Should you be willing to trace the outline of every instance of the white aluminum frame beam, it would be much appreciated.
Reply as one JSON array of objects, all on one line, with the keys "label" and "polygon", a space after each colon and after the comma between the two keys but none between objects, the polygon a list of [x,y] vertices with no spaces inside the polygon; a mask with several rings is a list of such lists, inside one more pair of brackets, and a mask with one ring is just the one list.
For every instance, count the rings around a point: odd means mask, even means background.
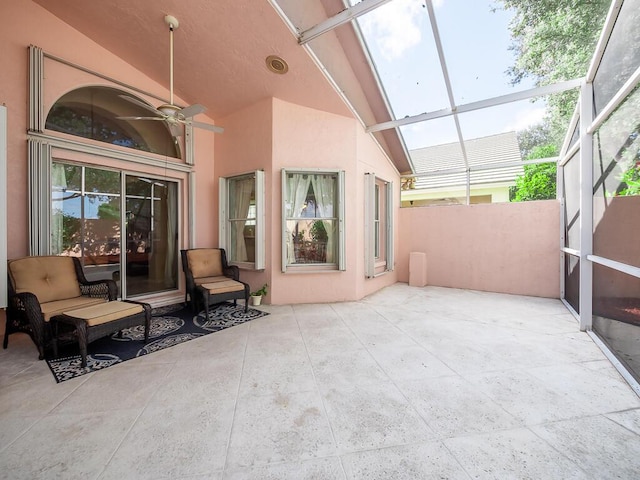
[{"label": "white aluminum frame beam", "polygon": [[528,99],[533,97],[542,96],[565,91],[580,87],[585,80],[582,78],[574,79],[512,93],[500,96],[456,106],[455,109],[448,108],[406,117],[402,119],[372,125],[366,128],[367,133],[389,129],[433,119],[441,118],[457,114],[469,112],[485,108]]},{"label": "white aluminum frame beam", "polygon": [[588,255],[587,257],[591,262],[599,264],[637,278],[640,278],[640,267],[637,267],[613,260],[595,255]]},{"label": "white aluminum frame beam", "polygon": [[580,124],[581,136],[579,141],[580,145],[580,226],[580,247],[579,304],[580,326],[581,331],[591,330],[593,321],[592,314],[592,296],[593,272],[592,263],[588,256],[592,256],[593,240],[593,149],[592,134],[588,131],[593,118],[593,84],[587,81],[581,86],[580,97]]},{"label": "white aluminum frame beam", "polygon": [[626,99],[640,82],[640,66],[639,66],[620,89],[600,112],[591,125],[589,126],[588,133],[594,133],[605,121]]},{"label": "white aluminum frame beam", "polygon": [[[463,136],[457,112],[453,90],[448,70],[436,19],[432,0],[426,0],[425,4],[427,8],[431,26],[444,80],[451,111],[453,114],[455,125],[465,167],[469,167],[468,159]],[[470,182],[468,177],[466,196],[468,205],[470,200]],[[469,177],[469,172],[467,176]]]},{"label": "white aluminum frame beam", "polygon": [[603,57],[612,32],[624,0],[614,0],[611,5],[608,13],[599,39],[586,75],[586,81],[592,82],[594,79]]},{"label": "white aluminum frame beam", "polygon": [[470,172],[479,171],[490,170],[507,167],[512,167],[535,164],[549,163],[553,162],[557,163],[559,157],[546,157],[548,158],[518,161],[498,162],[490,164],[472,166],[467,168],[463,167],[436,170],[429,172],[417,173],[401,175],[401,178],[417,178],[433,176],[439,176],[447,174],[465,173],[467,171],[472,171]]},{"label": "white aluminum frame beam", "polygon": [[392,0],[363,0],[352,7],[348,8],[320,23],[306,30],[299,34],[298,39],[299,44],[303,45],[320,36],[373,10],[387,3]]}]

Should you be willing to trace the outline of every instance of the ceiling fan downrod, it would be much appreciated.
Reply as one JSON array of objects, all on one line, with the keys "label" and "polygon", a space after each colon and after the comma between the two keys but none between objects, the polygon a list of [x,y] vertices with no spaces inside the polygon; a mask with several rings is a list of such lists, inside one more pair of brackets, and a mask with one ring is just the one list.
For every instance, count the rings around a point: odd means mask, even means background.
[{"label": "ceiling fan downrod", "polygon": [[169,104],[172,105],[174,104],[173,89],[173,68],[174,56],[173,33],[175,28],[176,30],[179,26],[179,22],[174,16],[170,15],[166,15],[164,18],[165,22],[169,27],[170,35],[170,96],[170,100]]}]

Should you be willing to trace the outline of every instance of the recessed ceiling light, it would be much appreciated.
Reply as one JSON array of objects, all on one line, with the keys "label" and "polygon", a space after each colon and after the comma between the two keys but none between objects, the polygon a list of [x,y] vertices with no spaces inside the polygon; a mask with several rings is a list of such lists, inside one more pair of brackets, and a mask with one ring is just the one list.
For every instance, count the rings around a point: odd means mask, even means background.
[{"label": "recessed ceiling light", "polygon": [[279,74],[283,74],[287,73],[288,69],[288,65],[285,60],[278,56],[274,55],[271,55],[266,58],[266,64],[269,70],[275,73]]}]

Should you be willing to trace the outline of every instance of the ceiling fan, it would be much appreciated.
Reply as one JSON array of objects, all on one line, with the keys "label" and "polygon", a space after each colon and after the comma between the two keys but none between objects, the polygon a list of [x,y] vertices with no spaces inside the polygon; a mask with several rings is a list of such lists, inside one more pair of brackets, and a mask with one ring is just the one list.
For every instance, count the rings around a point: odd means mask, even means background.
[{"label": "ceiling fan", "polygon": [[146,117],[138,116],[125,116],[117,118],[132,120],[146,120],[165,121],[174,137],[182,135],[182,125],[187,125],[219,133],[223,133],[224,129],[218,126],[193,120],[194,115],[206,112],[206,107],[200,104],[195,104],[182,108],[174,104],[173,81],[173,35],[174,29],[178,28],[180,22],[173,16],[167,14],[164,18],[165,23],[169,26],[170,36],[170,95],[169,104],[164,104],[155,108],[136,98],[126,95],[120,95],[120,97],[149,111],[155,114],[155,116]]}]

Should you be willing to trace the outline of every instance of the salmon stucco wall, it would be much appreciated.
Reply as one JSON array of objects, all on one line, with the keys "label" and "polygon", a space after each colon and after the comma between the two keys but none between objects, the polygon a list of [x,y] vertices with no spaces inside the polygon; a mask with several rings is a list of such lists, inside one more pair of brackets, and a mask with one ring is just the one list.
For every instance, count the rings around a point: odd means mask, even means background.
[{"label": "salmon stucco wall", "polygon": [[409,256],[411,252],[426,252],[428,285],[555,298],[559,298],[560,286],[559,201],[549,200],[531,202],[459,206],[449,206],[402,208],[399,215],[400,254],[398,260],[398,280],[409,282]]},{"label": "salmon stucco wall", "polygon": [[[13,258],[28,254],[29,238],[29,215],[27,141],[29,84],[28,79],[28,45],[36,45],[49,54],[162,97],[168,97],[167,88],[142,73],[38,5],[28,0],[16,2],[3,2],[1,8],[4,18],[11,19],[0,32],[3,49],[3,67],[0,73],[0,103],[6,104],[8,119],[8,135],[7,198],[11,199],[11,207],[8,211],[8,224],[12,226],[7,233],[8,257]],[[45,57],[44,104],[45,116],[53,103],[64,93],[83,86],[109,84],[107,82],[80,70],[65,66]],[[195,131],[196,206],[212,204],[213,155],[214,134],[210,132]],[[215,233],[214,220],[206,211],[196,209],[197,242],[210,243]],[[163,168],[149,169],[143,166],[128,165],[128,170],[154,173],[161,176],[167,171]],[[183,233],[186,232],[186,215],[183,215]],[[203,116],[198,119],[207,122],[213,121]],[[85,158],[78,158],[82,162],[91,162]],[[85,144],[97,143],[84,139]],[[98,166],[102,160],[94,160]],[[115,167],[116,161],[108,164]],[[184,187],[185,203],[187,191]],[[184,177],[178,173],[179,180]]]},{"label": "salmon stucco wall", "polygon": [[[391,167],[387,158],[367,134],[356,120],[303,107],[274,99],[273,108],[273,175],[268,187],[273,193],[273,201],[267,214],[271,227],[270,233],[272,266],[271,277],[272,281],[271,302],[276,304],[348,301],[360,299],[368,291],[374,291],[396,281],[395,274],[385,275],[373,281],[365,279],[363,262],[364,250],[363,216],[364,192],[364,171],[379,172],[399,184],[399,174]],[[281,171],[287,169],[333,169],[345,171],[345,237],[346,271],[333,271],[294,273],[281,271],[282,202]]]},{"label": "salmon stucco wall", "polygon": [[[251,106],[220,119],[220,125],[225,128],[224,133],[216,139],[215,152],[216,166],[214,186],[216,201],[216,208],[212,210],[212,216],[218,217],[219,206],[218,193],[219,185],[218,178],[245,174],[257,170],[264,170],[265,176],[266,231],[265,240],[265,270],[260,271],[248,270],[242,270],[241,279],[249,284],[253,292],[266,283],[272,286],[271,273],[273,262],[272,248],[273,242],[270,233],[273,227],[272,211],[277,209],[278,198],[274,198],[272,184],[274,176],[272,168],[272,107],[273,99],[267,98]],[[262,300],[266,303],[270,303],[271,299],[270,293]],[[218,236],[216,232],[215,245],[218,245]],[[275,230],[279,231],[277,223]]]}]

